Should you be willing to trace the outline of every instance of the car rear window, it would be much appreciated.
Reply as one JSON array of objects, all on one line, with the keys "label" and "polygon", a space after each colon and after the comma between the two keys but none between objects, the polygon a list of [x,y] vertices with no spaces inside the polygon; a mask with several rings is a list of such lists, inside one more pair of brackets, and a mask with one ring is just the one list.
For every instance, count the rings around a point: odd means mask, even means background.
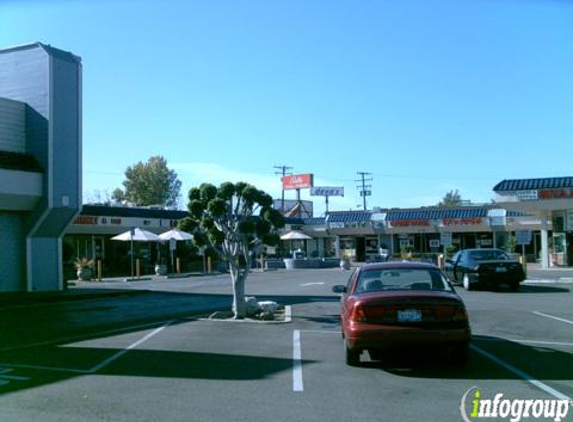
[{"label": "car rear window", "polygon": [[451,288],[442,273],[436,269],[402,269],[367,270],[361,273],[357,282],[355,293],[360,293],[376,291],[394,290],[437,291],[451,291]]},{"label": "car rear window", "polygon": [[470,256],[473,260],[477,261],[500,260],[508,260],[510,259],[508,255],[502,251],[496,250],[482,250],[478,251],[474,251],[470,252]]}]

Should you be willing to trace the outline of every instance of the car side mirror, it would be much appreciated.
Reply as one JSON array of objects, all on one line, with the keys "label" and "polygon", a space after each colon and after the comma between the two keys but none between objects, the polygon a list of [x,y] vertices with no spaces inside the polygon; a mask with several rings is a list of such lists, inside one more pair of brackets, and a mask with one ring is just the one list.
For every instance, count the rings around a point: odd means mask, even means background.
[{"label": "car side mirror", "polygon": [[341,294],[347,292],[347,290],[346,286],[342,285],[336,285],[332,287],[332,292]]}]

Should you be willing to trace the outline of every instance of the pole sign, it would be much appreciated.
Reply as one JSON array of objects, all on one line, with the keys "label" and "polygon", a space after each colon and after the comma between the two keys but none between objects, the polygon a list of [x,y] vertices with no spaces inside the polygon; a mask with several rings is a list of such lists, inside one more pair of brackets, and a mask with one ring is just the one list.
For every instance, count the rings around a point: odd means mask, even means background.
[{"label": "pole sign", "polygon": [[519,245],[526,245],[530,244],[532,237],[532,232],[529,230],[517,230],[516,232],[515,230],[516,243]]},{"label": "pole sign", "polygon": [[344,196],[344,187],[311,187],[310,191],[310,195],[313,196]]},{"label": "pole sign", "polygon": [[452,243],[452,233],[450,232],[443,232],[441,233],[440,234],[440,242],[442,246],[447,247],[451,245]]},{"label": "pole sign", "polygon": [[300,174],[298,175],[293,175],[283,176],[282,181],[283,189],[286,190],[309,188],[313,186],[313,174]]},{"label": "pole sign", "polygon": [[171,252],[172,251],[176,250],[177,248],[177,243],[175,239],[170,239],[169,244]]}]

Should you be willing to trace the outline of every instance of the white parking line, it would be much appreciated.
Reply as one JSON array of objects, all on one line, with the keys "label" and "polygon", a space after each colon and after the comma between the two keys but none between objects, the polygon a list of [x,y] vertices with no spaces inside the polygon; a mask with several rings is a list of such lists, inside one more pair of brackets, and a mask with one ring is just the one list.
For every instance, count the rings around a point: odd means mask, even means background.
[{"label": "white parking line", "polygon": [[305,283],[300,285],[303,287],[304,287],[316,285],[323,285],[327,283],[323,282],[309,282],[311,283]]},{"label": "white parking line", "polygon": [[131,350],[140,345],[166,328],[174,322],[170,321],[162,326],[156,329],[139,340],[133,343],[124,349],[90,369],[90,372],[96,372],[102,369],[110,364]]},{"label": "white parking line", "polygon": [[571,401],[572,398],[560,392],[538,380],[537,380],[530,375],[509,364],[490,353],[471,343],[470,347],[475,351],[491,360],[519,377],[545,392],[561,400],[567,400]]},{"label": "white parking line", "polygon": [[292,308],[290,305],[286,305],[288,306],[285,306],[285,323],[290,323],[292,320]]},{"label": "white parking line", "polygon": [[301,338],[299,330],[294,330],[293,333],[293,392],[302,392],[304,389],[303,385],[302,368],[301,345]]},{"label": "white parking line", "polygon": [[533,311],[533,314],[540,316],[541,316],[552,319],[570,324],[572,324],[573,326],[573,321],[568,320],[563,318],[561,318],[554,316],[542,313],[537,311]]},{"label": "white parking line", "polygon": [[62,337],[45,341],[16,346],[11,346],[4,348],[0,348],[0,352],[32,348],[59,344],[83,340],[98,336],[102,336],[119,333],[127,333],[136,330],[148,328],[172,322],[170,321],[160,321],[151,323],[129,326],[117,329],[108,330],[96,332],[90,334],[74,335],[75,336]]}]

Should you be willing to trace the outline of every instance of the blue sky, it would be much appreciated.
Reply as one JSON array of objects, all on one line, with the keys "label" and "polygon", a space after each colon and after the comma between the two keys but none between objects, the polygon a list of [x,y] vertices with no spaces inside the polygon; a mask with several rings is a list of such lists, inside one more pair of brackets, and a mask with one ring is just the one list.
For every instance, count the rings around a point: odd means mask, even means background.
[{"label": "blue sky", "polygon": [[[295,173],[314,173],[316,186],[345,186],[345,198],[331,198],[330,209],[359,209],[362,203],[357,187],[358,171],[372,172],[372,194],[367,207],[416,207],[436,204],[448,190],[458,189],[464,199],[486,203],[493,198],[492,187],[503,178],[573,176],[573,2],[562,0],[247,0],[156,1],[144,0],[62,1],[0,0],[0,48],[40,41],[77,54],[83,59],[83,90],[84,196],[89,198],[121,186],[126,167],[157,154],[164,155],[183,183],[183,205],[188,189],[203,182],[247,181],[279,198],[280,182],[273,165],[289,165]],[[324,209],[323,201],[316,197],[315,209],[319,215]],[[287,192],[286,198],[294,199],[294,192]]]}]

